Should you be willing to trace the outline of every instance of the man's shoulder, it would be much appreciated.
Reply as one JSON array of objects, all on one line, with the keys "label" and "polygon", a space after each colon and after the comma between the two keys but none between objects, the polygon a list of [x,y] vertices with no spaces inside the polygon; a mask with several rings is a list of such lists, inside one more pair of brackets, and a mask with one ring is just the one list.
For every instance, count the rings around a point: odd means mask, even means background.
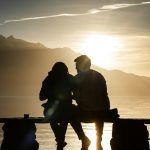
[{"label": "man's shoulder", "polygon": [[88,76],[104,76],[99,72],[95,70],[91,69],[90,70],[84,73],[80,73],[75,75],[74,78],[78,78],[82,76],[85,76],[83,77]]},{"label": "man's shoulder", "polygon": [[93,70],[91,68],[90,73],[92,77],[93,75],[93,78],[103,80],[105,80],[105,78],[102,73],[98,72],[99,71]]},{"label": "man's shoulder", "polygon": [[103,76],[101,73],[95,70],[91,69],[89,72],[94,75],[101,76]]}]

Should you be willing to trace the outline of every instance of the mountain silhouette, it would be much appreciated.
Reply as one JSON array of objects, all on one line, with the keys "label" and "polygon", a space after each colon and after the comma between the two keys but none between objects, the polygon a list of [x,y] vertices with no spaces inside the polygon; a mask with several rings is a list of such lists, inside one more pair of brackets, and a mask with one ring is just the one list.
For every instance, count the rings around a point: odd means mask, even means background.
[{"label": "mountain silhouette", "polygon": [[[53,49],[45,47],[42,43],[33,43],[29,42],[19,39],[14,38],[13,36],[5,37],[1,35],[0,36],[0,81],[1,81],[0,86],[0,95],[7,96],[37,96],[41,87],[41,83],[43,79],[56,61],[63,61],[68,67],[71,74],[76,74],[75,65],[73,61],[76,57],[80,55],[80,54],[66,47],[62,48],[57,48]],[[105,77],[107,82],[108,88],[108,94],[115,96],[150,96],[150,77],[138,76],[138,75],[126,73],[119,70],[107,70],[94,65],[91,67],[102,73]]]}]

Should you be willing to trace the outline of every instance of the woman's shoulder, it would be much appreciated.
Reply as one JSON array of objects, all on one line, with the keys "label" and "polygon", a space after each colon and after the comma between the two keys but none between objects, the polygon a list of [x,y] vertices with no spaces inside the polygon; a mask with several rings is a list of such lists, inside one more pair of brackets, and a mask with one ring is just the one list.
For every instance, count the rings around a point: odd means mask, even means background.
[{"label": "woman's shoulder", "polygon": [[74,76],[70,74],[68,74],[69,80],[70,83],[73,84],[74,84],[74,80],[75,80]]},{"label": "woman's shoulder", "polygon": [[75,77],[71,74],[69,74],[67,75],[71,78],[73,78]]}]

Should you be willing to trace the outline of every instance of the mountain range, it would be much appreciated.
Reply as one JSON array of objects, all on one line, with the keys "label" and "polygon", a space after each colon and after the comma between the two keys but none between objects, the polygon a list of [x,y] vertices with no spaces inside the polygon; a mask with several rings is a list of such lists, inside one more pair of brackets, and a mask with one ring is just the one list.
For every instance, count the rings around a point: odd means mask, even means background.
[{"label": "mountain range", "polygon": [[[41,87],[42,80],[46,77],[47,73],[48,73],[55,62],[59,61],[63,61],[68,67],[70,73],[74,75],[76,74],[75,65],[73,60],[78,56],[82,54],[78,53],[71,49],[66,47],[62,48],[46,48],[43,44],[39,43],[33,43],[29,42],[19,39],[14,38],[13,36],[5,37],[0,34],[0,96],[37,96]],[[92,69],[94,69],[102,73],[106,80],[108,88],[108,94],[114,96],[150,96],[150,77],[146,77],[128,73],[118,70],[108,70],[92,65]]]}]

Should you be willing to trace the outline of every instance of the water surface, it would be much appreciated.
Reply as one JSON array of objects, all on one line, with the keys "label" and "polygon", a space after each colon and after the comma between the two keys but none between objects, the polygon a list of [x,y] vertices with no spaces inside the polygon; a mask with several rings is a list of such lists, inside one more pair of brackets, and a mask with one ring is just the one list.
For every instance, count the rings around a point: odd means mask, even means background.
[{"label": "water surface", "polygon": [[[110,97],[111,104],[111,108],[118,108],[119,113],[121,118],[145,118],[150,119],[150,97]],[[31,117],[32,116],[42,116],[42,110],[40,106],[40,102],[37,102],[37,98],[29,97],[20,97],[22,98],[15,97],[17,98],[11,97],[7,98],[2,97],[1,100],[0,110],[11,110],[8,112],[4,112],[0,113],[0,116],[6,117],[7,116],[12,117],[17,116],[21,116],[25,113],[29,112]],[[56,150],[56,145],[54,136],[51,129],[50,128],[49,124],[36,124],[37,128],[37,133],[36,131],[37,139],[38,143],[39,142],[40,146],[39,150]],[[66,142],[68,143],[64,150],[79,150],[81,146],[81,142],[78,140],[77,136],[69,124],[66,136]],[[110,142],[112,130],[112,124],[110,123],[105,123],[104,130],[103,139],[102,143],[104,150],[111,150],[109,142]],[[92,142],[90,146],[89,150],[95,150],[95,128],[94,124],[82,124],[85,132]],[[1,144],[3,134],[4,133],[0,130],[0,142]],[[150,133],[150,125],[147,125],[148,130]],[[1,123],[0,128],[1,129],[2,124]]]}]

